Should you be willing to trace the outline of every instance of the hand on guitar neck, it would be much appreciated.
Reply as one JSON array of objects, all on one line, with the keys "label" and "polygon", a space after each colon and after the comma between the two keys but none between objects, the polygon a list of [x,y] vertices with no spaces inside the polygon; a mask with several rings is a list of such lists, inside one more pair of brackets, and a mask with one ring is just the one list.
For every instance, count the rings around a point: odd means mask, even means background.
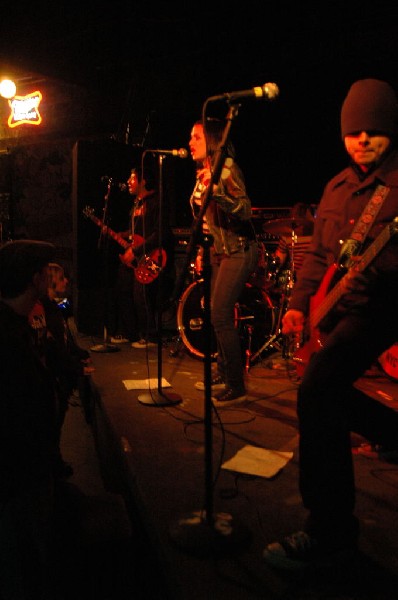
[{"label": "hand on guitar neck", "polygon": [[136,279],[143,284],[148,284],[155,280],[158,276],[161,270],[165,267],[167,260],[167,256],[165,250],[161,248],[154,249],[148,256],[144,254],[139,258],[136,257],[135,250],[143,246],[145,241],[143,237],[135,234],[128,240],[124,239],[123,235],[116,232],[108,226],[104,225],[103,221],[94,215],[94,209],[88,206],[83,210],[83,214],[101,228],[102,232],[107,235],[119,244],[125,250],[123,254],[119,254],[120,261],[127,267],[134,269]]}]

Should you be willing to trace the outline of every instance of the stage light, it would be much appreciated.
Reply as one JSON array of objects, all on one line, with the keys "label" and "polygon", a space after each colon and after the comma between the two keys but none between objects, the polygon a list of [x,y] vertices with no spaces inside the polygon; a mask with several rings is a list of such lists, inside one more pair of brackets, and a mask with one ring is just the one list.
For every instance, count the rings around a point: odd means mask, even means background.
[{"label": "stage light", "polygon": [[14,97],[16,93],[16,87],[15,83],[11,80],[7,79],[5,79],[0,82],[0,95],[6,99],[10,99]]}]

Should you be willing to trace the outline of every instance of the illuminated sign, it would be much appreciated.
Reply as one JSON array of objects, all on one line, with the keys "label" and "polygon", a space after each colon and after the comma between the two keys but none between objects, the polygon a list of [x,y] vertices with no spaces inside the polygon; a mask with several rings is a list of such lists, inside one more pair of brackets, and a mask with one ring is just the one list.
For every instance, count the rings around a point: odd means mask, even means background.
[{"label": "illuminated sign", "polygon": [[10,128],[25,124],[39,125],[42,121],[42,118],[39,112],[39,105],[42,99],[42,94],[38,90],[24,96],[16,96],[8,101],[11,108],[11,113],[8,119],[8,124]]}]

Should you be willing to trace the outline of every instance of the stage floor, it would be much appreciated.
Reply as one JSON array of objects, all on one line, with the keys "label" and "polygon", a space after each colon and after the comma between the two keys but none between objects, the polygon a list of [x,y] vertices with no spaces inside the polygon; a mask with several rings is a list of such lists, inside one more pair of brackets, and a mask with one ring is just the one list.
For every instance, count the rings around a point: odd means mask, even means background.
[{"label": "stage floor", "polygon": [[[357,514],[361,522],[360,563],[348,572],[323,572],[303,581],[275,572],[262,561],[262,551],[266,544],[300,528],[306,515],[298,492],[296,393],[297,376],[294,364],[282,358],[278,349],[269,348],[246,372],[248,400],[245,404],[210,412],[203,394],[193,386],[204,377],[204,360],[190,353],[185,345],[169,340],[162,348],[135,349],[123,344],[118,352],[91,352],[95,371],[91,378],[96,395],[93,420],[100,457],[112,480],[112,469],[118,471],[128,491],[133,519],[143,525],[150,541],[155,576],[163,580],[164,597],[178,600],[231,599],[345,598],[395,600],[398,581],[398,523],[396,517],[398,494],[398,465],[358,454],[354,455],[357,489]],[[398,383],[377,368],[357,384],[373,397],[398,409]],[[80,336],[79,343],[91,348],[102,341]],[[241,461],[241,451],[255,453],[255,461]],[[353,451],[367,440],[352,436]],[[238,463],[224,469],[224,463],[237,456]],[[146,387],[150,380],[153,394]],[[110,436],[104,435],[104,425]]]}]

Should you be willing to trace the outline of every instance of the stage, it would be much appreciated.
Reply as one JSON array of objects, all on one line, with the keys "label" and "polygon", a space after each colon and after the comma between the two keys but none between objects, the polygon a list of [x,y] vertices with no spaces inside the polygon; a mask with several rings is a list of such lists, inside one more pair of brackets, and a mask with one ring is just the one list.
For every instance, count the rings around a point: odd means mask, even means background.
[{"label": "stage", "polygon": [[[246,371],[248,402],[239,406],[209,411],[203,391],[196,390],[194,384],[204,376],[204,360],[190,352],[185,344],[165,337],[161,348],[137,349],[123,343],[116,352],[91,352],[95,371],[91,376],[92,396],[88,408],[106,484],[110,490],[122,491],[126,496],[132,522],[142,527],[149,544],[144,554],[148,576],[161,581],[162,598],[179,600],[230,599],[351,598],[386,600],[396,598],[398,579],[398,525],[395,517],[398,498],[398,465],[356,454],[354,458],[357,486],[357,514],[361,522],[360,557],[358,565],[348,573],[325,570],[304,581],[272,571],[262,560],[262,550],[266,544],[300,528],[305,517],[298,491],[296,393],[298,380],[294,362],[283,358],[278,348],[268,347]],[[373,397],[398,409],[398,384],[380,368],[376,368],[357,384]],[[242,452],[255,452],[255,466],[239,459]],[[79,335],[79,343],[91,347],[102,341]],[[353,451],[367,440],[352,436]],[[224,462],[238,458],[237,464],[224,468]],[[152,391],[146,389],[150,380]]]}]

